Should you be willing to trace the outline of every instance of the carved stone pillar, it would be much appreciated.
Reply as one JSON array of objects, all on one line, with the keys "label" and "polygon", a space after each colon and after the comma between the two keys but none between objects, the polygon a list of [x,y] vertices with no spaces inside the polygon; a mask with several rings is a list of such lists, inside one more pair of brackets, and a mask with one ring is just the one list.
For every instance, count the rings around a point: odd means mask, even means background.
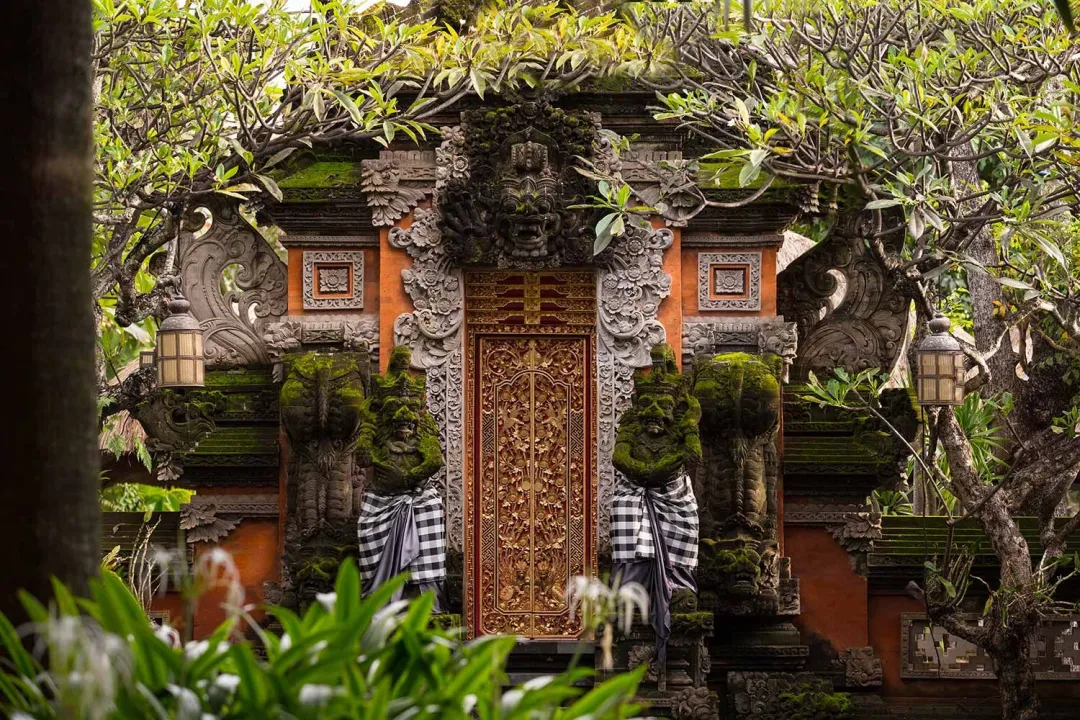
[{"label": "carved stone pillar", "polygon": [[329,353],[306,352],[286,355],[283,360],[285,377],[280,396],[281,418],[289,442],[290,460],[288,471],[286,536],[281,601],[305,607],[318,593],[331,591],[338,566],[347,557],[357,555],[356,524],[361,477],[356,464],[355,452],[369,380],[370,360],[367,351]]}]

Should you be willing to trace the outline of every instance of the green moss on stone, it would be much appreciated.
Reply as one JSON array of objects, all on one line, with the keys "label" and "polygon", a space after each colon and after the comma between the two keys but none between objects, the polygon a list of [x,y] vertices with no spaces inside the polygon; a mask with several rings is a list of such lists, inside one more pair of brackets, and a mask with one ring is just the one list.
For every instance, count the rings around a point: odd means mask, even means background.
[{"label": "green moss on stone", "polygon": [[712,631],[714,626],[714,613],[706,611],[698,611],[685,613],[673,612],[671,616],[672,620],[672,634],[677,635],[683,635],[706,634]]},{"label": "green moss on stone", "polygon": [[303,168],[296,173],[285,178],[277,183],[282,190],[297,189],[344,187],[358,184],[360,179],[360,169],[358,163],[343,161],[318,161]]},{"label": "green moss on stone", "polygon": [[446,613],[432,614],[429,623],[430,627],[446,631],[457,629],[463,627],[462,618],[461,614]]},{"label": "green moss on stone", "polygon": [[846,720],[854,717],[854,707],[848,693],[834,692],[826,692],[824,683],[801,683],[792,686],[777,697],[778,714],[790,720]]}]

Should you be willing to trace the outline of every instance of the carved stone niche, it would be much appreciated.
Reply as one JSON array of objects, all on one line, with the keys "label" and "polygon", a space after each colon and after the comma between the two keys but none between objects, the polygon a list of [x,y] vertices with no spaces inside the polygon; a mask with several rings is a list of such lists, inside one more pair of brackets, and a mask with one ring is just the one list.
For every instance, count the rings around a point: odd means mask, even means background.
[{"label": "carved stone niche", "polygon": [[792,587],[788,562],[781,562],[777,537],[777,489],[778,461],[776,443],[781,411],[780,377],[784,363],[778,355],[725,354],[699,357],[694,363],[694,394],[703,407],[700,429],[704,457],[695,477],[695,494],[699,501],[700,525],[700,589],[702,606],[727,615],[775,615],[798,610],[797,586]]},{"label": "carved stone niche", "polygon": [[610,163],[608,146],[600,133],[598,116],[564,111],[541,99],[525,101],[500,108],[479,109],[463,113],[463,132],[450,134],[440,153],[460,158],[460,170],[440,179],[437,202],[442,211],[440,228],[449,245],[452,257],[459,263],[533,269],[592,263],[592,244],[594,236],[589,212],[572,208],[584,202],[591,191],[589,182],[574,169],[580,156],[601,164]]},{"label": "carved stone niche", "polygon": [[290,457],[288,471],[286,536],[281,599],[285,604],[303,607],[309,604],[318,593],[331,591],[338,566],[347,557],[357,555],[356,528],[363,477],[355,456],[362,415],[362,406],[369,389],[370,377],[370,357],[366,351],[352,352],[288,354],[283,358],[285,377],[280,396],[281,418],[289,443]]}]

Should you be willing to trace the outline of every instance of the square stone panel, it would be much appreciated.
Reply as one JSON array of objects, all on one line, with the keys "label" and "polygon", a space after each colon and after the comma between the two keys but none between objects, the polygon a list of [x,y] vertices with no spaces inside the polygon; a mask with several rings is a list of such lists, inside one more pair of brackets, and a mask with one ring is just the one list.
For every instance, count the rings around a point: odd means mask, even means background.
[{"label": "square stone panel", "polygon": [[761,278],[762,256],[760,250],[751,252],[703,253],[698,254],[698,310],[756,311],[761,309]]},{"label": "square stone panel", "polygon": [[363,290],[364,260],[362,251],[311,251],[303,251],[303,306],[305,310],[363,310]]}]

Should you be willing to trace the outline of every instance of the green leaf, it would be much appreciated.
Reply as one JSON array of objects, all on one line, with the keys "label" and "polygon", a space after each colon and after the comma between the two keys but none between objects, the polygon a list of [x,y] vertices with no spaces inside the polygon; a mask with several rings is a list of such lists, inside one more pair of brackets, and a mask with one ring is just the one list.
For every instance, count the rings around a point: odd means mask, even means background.
[{"label": "green leaf", "polygon": [[333,94],[340,104],[344,107],[355,124],[361,128],[365,127],[363,117],[358,107],[353,99],[345,93],[335,89]]},{"label": "green leaf", "polygon": [[865,207],[866,210],[879,210],[900,205],[900,201],[894,198],[884,198],[871,201]]},{"label": "green leaf", "polygon": [[283,199],[283,194],[275,180],[267,175],[255,173],[255,176],[268,192],[280,203]]},{"label": "green leaf", "polygon": [[268,169],[276,165],[291,155],[297,149],[293,147],[288,147],[276,153],[272,156],[269,159],[263,166],[264,169]]}]

